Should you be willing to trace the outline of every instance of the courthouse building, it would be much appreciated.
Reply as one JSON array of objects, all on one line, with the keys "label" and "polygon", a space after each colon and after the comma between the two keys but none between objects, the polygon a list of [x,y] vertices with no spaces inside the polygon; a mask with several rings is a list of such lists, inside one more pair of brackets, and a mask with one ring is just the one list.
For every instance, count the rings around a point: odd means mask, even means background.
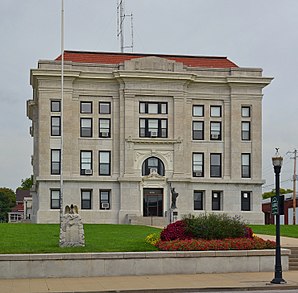
[{"label": "courthouse building", "polygon": [[[39,223],[59,223],[60,172],[63,167],[63,205],[76,204],[84,223],[130,223],[164,225],[168,224],[171,204],[171,187],[178,191],[175,214],[178,219],[190,213],[196,215],[207,212],[222,213],[241,216],[250,223],[264,223],[261,205],[262,167],[262,90],[273,78],[263,77],[260,68],[242,68],[224,57],[211,57],[145,54],[83,52],[65,51],[63,104],[61,100],[61,56],[54,60],[39,60],[37,69],[31,69],[31,84],[33,88],[33,98],[27,101],[27,116],[32,120],[33,152],[32,161],[34,177],[32,221]],[[63,133],[63,160],[61,165],[61,133]]]}]

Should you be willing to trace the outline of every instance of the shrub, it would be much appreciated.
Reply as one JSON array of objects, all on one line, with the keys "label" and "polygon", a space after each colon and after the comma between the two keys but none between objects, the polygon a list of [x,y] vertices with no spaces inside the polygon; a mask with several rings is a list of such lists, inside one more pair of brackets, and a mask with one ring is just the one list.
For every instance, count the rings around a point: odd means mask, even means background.
[{"label": "shrub", "polygon": [[162,231],[160,235],[160,239],[163,241],[168,241],[178,239],[182,240],[186,239],[190,239],[192,238],[192,234],[191,233],[186,231],[186,223],[184,220],[180,220],[170,224]]},{"label": "shrub", "polygon": [[253,238],[254,236],[253,231],[250,227],[246,226],[245,229],[245,235],[243,235],[247,238]]},{"label": "shrub", "polygon": [[245,238],[231,238],[220,240],[191,239],[179,240],[178,239],[171,241],[160,241],[156,243],[156,247],[160,250],[165,251],[196,251],[219,250],[240,250],[263,249],[271,249],[275,248],[275,242],[268,240],[266,241],[260,238]]},{"label": "shrub", "polygon": [[145,238],[145,242],[154,246],[156,245],[159,240],[160,242],[160,233],[152,233],[150,234]]},{"label": "shrub", "polygon": [[195,237],[193,238],[198,238],[210,240],[215,239],[234,238],[245,237],[246,233],[246,224],[241,220],[239,216],[230,217],[225,214],[215,214],[212,213],[200,215],[196,217],[190,215],[184,218],[183,221],[186,226],[186,233]]}]

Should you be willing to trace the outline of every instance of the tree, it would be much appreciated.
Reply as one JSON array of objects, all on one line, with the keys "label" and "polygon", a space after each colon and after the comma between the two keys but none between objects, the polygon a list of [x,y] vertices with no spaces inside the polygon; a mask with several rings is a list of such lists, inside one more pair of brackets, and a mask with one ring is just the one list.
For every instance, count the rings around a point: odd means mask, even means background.
[{"label": "tree", "polygon": [[0,222],[7,222],[8,218],[8,212],[10,212],[12,207],[14,207],[16,204],[16,196],[13,190],[12,190],[8,188],[3,187],[1,188],[0,189]]},{"label": "tree", "polygon": [[21,180],[21,186],[16,189],[26,190],[30,190],[33,184],[33,178],[32,176],[28,178],[26,178]]},{"label": "tree", "polygon": [[[270,198],[271,198],[271,197],[276,195],[275,189],[272,189],[272,191],[263,193],[262,195],[263,199]],[[280,194],[284,194],[291,193],[294,191],[290,189],[286,189],[280,188]]]}]

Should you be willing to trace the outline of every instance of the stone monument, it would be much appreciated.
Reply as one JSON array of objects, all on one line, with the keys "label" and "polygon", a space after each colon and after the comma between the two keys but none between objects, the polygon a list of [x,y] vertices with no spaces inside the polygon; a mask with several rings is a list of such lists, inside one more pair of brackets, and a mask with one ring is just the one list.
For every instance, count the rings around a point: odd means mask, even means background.
[{"label": "stone monument", "polygon": [[80,216],[78,213],[78,207],[75,205],[71,204],[69,207],[68,204],[65,208],[65,212],[63,217],[62,220],[60,228],[60,239],[59,243],[60,247],[68,247],[85,246],[84,230],[82,221]]}]

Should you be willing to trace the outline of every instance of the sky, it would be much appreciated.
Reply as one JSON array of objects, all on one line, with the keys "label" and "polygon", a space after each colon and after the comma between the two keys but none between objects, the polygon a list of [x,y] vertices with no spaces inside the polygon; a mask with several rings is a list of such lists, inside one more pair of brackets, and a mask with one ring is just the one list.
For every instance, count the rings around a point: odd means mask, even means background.
[{"label": "sky", "polygon": [[[208,56],[225,56],[241,67],[262,68],[264,77],[274,77],[272,83],[264,89],[263,106],[263,177],[266,181],[263,191],[274,189],[274,176],[271,158],[275,152],[275,147],[279,147],[284,160],[281,176],[281,187],[293,188],[292,178],[294,167],[292,156],[289,152],[298,147],[298,96],[297,92],[298,82],[298,0],[125,0],[125,11],[127,15],[133,13],[134,39],[134,53],[147,53]],[[1,58],[0,85],[0,103],[1,107],[0,124],[0,186],[15,189],[21,184],[21,180],[32,175],[31,158],[33,150],[29,129],[31,122],[26,116],[26,100],[32,99],[32,89],[30,85],[30,69],[36,68],[38,60],[53,60],[61,53],[61,0],[0,0],[0,34],[1,38],[0,53]],[[64,0],[65,18],[65,50],[112,52],[120,52],[120,43],[117,37],[117,0]],[[131,45],[130,34],[130,22],[127,16],[125,30],[125,46]]]}]

